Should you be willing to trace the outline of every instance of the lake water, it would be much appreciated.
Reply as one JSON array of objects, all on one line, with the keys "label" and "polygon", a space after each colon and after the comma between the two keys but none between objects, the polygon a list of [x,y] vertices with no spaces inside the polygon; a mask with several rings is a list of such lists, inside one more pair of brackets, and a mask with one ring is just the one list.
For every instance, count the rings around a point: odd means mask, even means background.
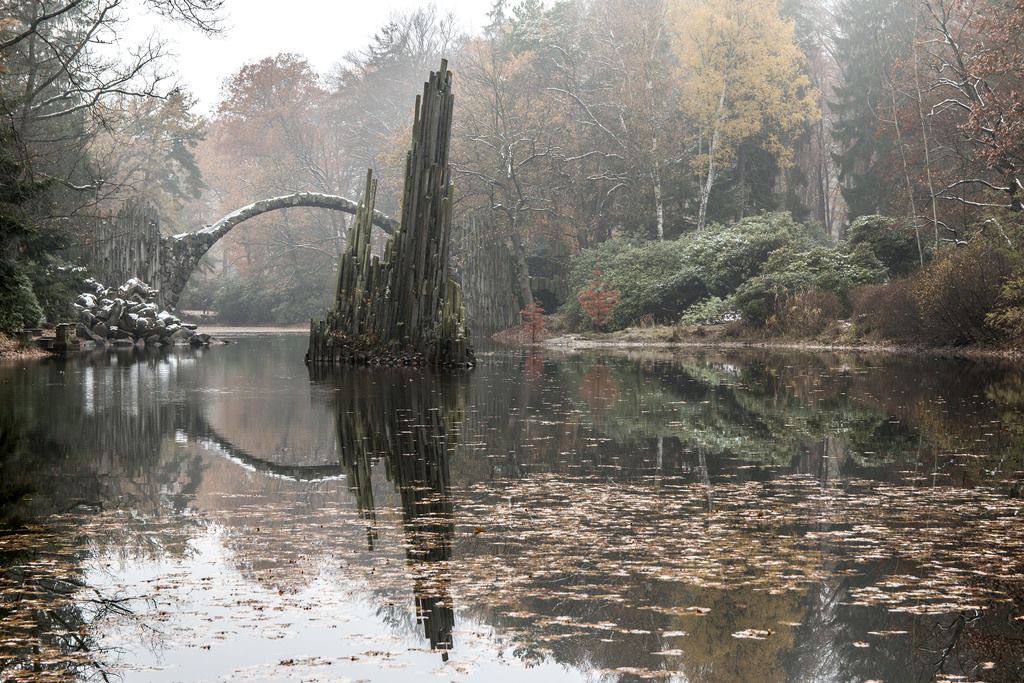
[{"label": "lake water", "polygon": [[710,351],[565,355],[501,350],[480,353],[476,371],[439,377],[414,370],[307,372],[303,336],[243,337],[231,346],[0,365],[0,525],[15,530],[0,533],[0,680],[118,679],[127,681],[286,680],[887,681],[1024,680],[1024,373],[1010,365],[926,357]]}]

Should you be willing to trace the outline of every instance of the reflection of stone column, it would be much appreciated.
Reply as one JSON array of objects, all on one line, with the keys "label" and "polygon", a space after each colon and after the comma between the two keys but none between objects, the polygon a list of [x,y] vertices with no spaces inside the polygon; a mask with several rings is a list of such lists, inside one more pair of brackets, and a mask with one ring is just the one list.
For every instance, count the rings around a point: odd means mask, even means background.
[{"label": "reflection of stone column", "polygon": [[438,424],[424,425],[419,430],[418,445],[427,446],[428,451],[420,454],[403,454],[389,460],[389,474],[401,494],[407,555],[414,572],[414,588],[417,618],[423,625],[432,648],[446,650],[451,649],[454,618],[452,599],[447,571],[440,571],[436,563],[447,562],[451,557],[454,527],[446,433]]},{"label": "reflection of stone column", "polygon": [[371,475],[373,466],[382,459],[386,475],[401,496],[407,561],[412,571],[417,620],[421,623],[432,648],[445,651],[451,649],[454,614],[450,585],[445,564],[451,557],[454,528],[453,506],[450,488],[449,450],[455,447],[454,426],[462,419],[466,393],[463,377],[434,375],[411,370],[309,367],[312,379],[337,388],[330,394],[337,405],[337,434],[341,461],[356,496],[361,514],[369,521],[368,540],[372,551],[377,536]]},{"label": "reflection of stone column", "polygon": [[349,414],[338,414],[337,426],[339,450],[341,462],[346,471],[350,489],[355,495],[360,516],[367,521],[367,545],[370,550],[374,549],[378,534],[376,528],[376,517],[372,484],[372,463],[370,455],[365,448],[360,448],[361,444],[355,444],[348,439],[348,435],[357,434],[355,426],[345,419]]}]

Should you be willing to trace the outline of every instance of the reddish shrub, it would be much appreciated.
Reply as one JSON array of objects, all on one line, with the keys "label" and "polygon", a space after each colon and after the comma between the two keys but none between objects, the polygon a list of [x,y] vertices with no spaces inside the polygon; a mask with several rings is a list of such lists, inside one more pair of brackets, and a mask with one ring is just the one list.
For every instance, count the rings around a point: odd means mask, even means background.
[{"label": "reddish shrub", "polygon": [[935,344],[958,345],[991,341],[1001,335],[987,320],[988,314],[996,309],[1005,283],[1010,277],[1019,258],[1007,249],[978,236],[965,246],[955,248],[920,272],[915,278],[914,293],[921,316],[921,329],[922,341]]},{"label": "reddish shrub", "polygon": [[529,336],[531,342],[534,343],[540,338],[544,336],[545,330],[545,325],[544,310],[538,301],[534,300],[530,305],[522,309],[520,313],[523,321],[522,328],[525,334]]},{"label": "reddish shrub", "polygon": [[619,302],[620,293],[618,289],[611,288],[603,279],[603,274],[600,268],[594,268],[593,277],[588,283],[586,288],[579,293],[578,298],[581,307],[590,320],[592,327],[602,331],[607,323],[612,311]]},{"label": "reddish shrub", "polygon": [[994,322],[991,313],[999,308],[1000,298],[1019,258],[1004,247],[979,237],[967,245],[952,248],[911,278],[896,280],[886,284],[857,287],[849,294],[858,328],[881,338],[896,341],[940,345],[961,345],[994,341],[1005,334]]}]

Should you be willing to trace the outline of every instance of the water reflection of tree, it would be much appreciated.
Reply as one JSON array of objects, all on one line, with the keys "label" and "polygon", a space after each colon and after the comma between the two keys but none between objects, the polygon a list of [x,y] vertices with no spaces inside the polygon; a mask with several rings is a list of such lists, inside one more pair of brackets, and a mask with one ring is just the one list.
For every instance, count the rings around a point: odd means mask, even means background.
[{"label": "water reflection of tree", "polygon": [[312,368],[313,381],[335,388],[331,395],[337,407],[336,424],[340,458],[347,471],[349,483],[368,526],[367,537],[371,550],[377,537],[373,489],[370,475],[376,462],[384,465],[386,476],[400,494],[406,557],[412,574],[417,617],[432,648],[444,651],[451,649],[454,614],[447,564],[451,558],[454,522],[450,475],[450,452],[455,448],[457,427],[464,414],[467,397],[465,378],[459,375],[436,375],[404,370],[329,369]]},{"label": "water reflection of tree", "polygon": [[[645,353],[636,358],[576,360],[559,364],[567,387],[576,387],[577,405],[590,416],[590,424],[619,443],[652,449],[657,441],[674,440],[676,447],[695,456],[701,451],[716,460],[726,459],[781,466],[829,480],[844,472],[883,477],[903,466],[922,475],[933,474],[942,482],[973,483],[986,479],[984,468],[1010,472],[1024,463],[1024,451],[1013,440],[1014,381],[1020,383],[1020,373],[999,365],[932,359],[926,368],[897,357],[874,357],[868,361],[856,356],[756,352],[720,353],[679,356]],[[619,398],[613,403],[591,406],[588,373],[601,368]],[[980,451],[986,458],[958,461],[948,454]]]},{"label": "water reflection of tree", "polygon": [[[818,473],[828,483],[838,474],[837,462],[871,475],[870,465],[899,469],[899,459],[857,455],[868,450],[904,451],[920,442],[955,447],[989,429],[999,406],[1012,406],[1012,372],[972,370],[970,388],[949,388],[955,370],[934,371],[915,386],[899,363],[865,373],[851,361],[724,355],[668,361],[601,360],[604,385],[590,396],[604,414],[598,424],[581,380],[596,363],[584,360],[533,357],[501,356],[467,377],[444,379],[409,373],[354,373],[318,379],[313,395],[324,396],[335,425],[339,457],[328,469],[345,472],[347,481],[312,482],[273,459],[279,452],[251,458],[198,419],[202,408],[173,387],[195,371],[176,365],[94,366],[91,414],[85,407],[82,375],[46,375],[59,389],[43,391],[35,381],[23,385],[36,393],[18,415],[23,454],[53,453],[39,462],[15,457],[3,473],[25,470],[27,485],[50,481],[66,502],[129,494],[127,507],[159,503],[160,482],[186,497],[195,482],[204,481],[206,511],[223,524],[245,581],[308,582],[289,562],[305,556],[312,567],[332,547],[349,560],[366,527],[372,556],[380,560],[397,529],[401,578],[370,559],[361,569],[385,616],[412,626],[409,610],[388,607],[395,586],[415,597],[417,618],[431,644],[443,652],[452,646],[453,593],[468,616],[493,624],[527,662],[546,659],[627,679],[630,669],[682,673],[694,680],[905,678],[905,670],[935,672],[935,654],[952,646],[947,672],[995,660],[1000,666],[988,679],[1011,672],[1020,647],[1013,620],[1022,603],[985,610],[982,620],[951,629],[953,616],[890,615],[883,608],[846,606],[851,590],[908,568],[860,562],[857,575],[847,574],[827,542],[784,560],[788,569],[806,565],[821,576],[804,590],[776,594],[742,585],[712,588],[615,573],[585,546],[570,551],[569,519],[553,517],[546,530],[564,531],[551,552],[568,560],[557,575],[534,571],[515,526],[454,527],[453,494],[464,522],[472,505],[507,506],[507,501],[481,501],[476,484],[570,474],[635,493],[636,505],[656,509],[698,470],[701,451],[724,481],[744,481],[746,470],[732,480],[737,458],[761,451],[801,473]],[[679,533],[687,514],[644,541],[634,525],[601,524],[600,542],[621,543],[621,557],[644,566],[654,544],[678,553],[693,552]],[[196,459],[172,443],[178,429],[229,455],[194,467]],[[802,625],[778,629],[767,641],[748,642],[731,636],[739,628],[770,626],[781,620]],[[867,630],[907,629],[919,639],[872,639],[870,649],[856,646]],[[143,553],[144,541],[106,529],[100,543]],[[363,519],[347,508],[349,523],[336,523],[345,484],[353,488]],[[237,382],[212,364],[204,370],[212,382]],[[939,434],[943,410],[963,410],[949,419],[949,435]],[[704,617],[678,611],[692,604],[712,608]],[[749,563],[756,544],[746,543],[734,552]],[[543,515],[551,501],[539,500],[525,514]],[[700,496],[695,496],[691,516],[707,516]],[[666,474],[663,490],[648,476],[654,468]],[[620,630],[579,627],[607,619]],[[179,374],[160,386],[148,374]],[[116,387],[117,397],[104,400],[102,386]],[[67,434],[49,445],[36,435]],[[721,496],[714,512],[727,511],[728,495]],[[585,483],[569,491],[576,497],[588,496]],[[665,631],[687,631],[680,641],[664,636]],[[512,586],[494,579],[500,566]],[[256,471],[241,477],[235,462]],[[320,525],[334,521],[328,540]],[[226,419],[227,437],[237,425]],[[238,429],[257,423],[256,414]],[[324,443],[308,435],[302,443]]]},{"label": "water reflection of tree", "polygon": [[141,600],[113,591],[99,591],[84,583],[89,558],[109,552],[140,557],[182,555],[188,531],[181,526],[146,531],[133,524],[93,523],[111,501],[153,514],[169,503],[177,506],[201,477],[197,456],[169,447],[181,422],[182,406],[160,400],[161,383],[170,381],[180,368],[174,355],[106,354],[73,363],[52,361],[25,367],[13,365],[0,368],[0,526],[0,678],[7,680],[78,677],[106,677],[111,653],[98,644],[97,631],[113,619],[151,633],[134,613]]},{"label": "water reflection of tree", "polygon": [[[507,402],[498,414],[513,413],[531,429],[519,432],[520,442],[506,441],[476,423],[469,439],[486,438],[482,453],[518,452],[518,469],[503,469],[504,476],[547,471],[582,472],[580,454],[607,453],[622,466],[594,470],[627,483],[631,472],[650,470],[650,461],[665,465],[671,475],[692,471],[679,455],[708,453],[718,461],[718,473],[735,479],[737,461],[777,463],[800,473],[815,474],[823,484],[841,483],[841,474],[900,479],[900,468],[924,461],[927,452],[964,444],[990,421],[1000,405],[978,400],[978,383],[965,390],[956,386],[962,369],[940,361],[930,365],[927,381],[913,383],[912,374],[922,366],[893,358],[878,370],[850,357],[727,355],[640,362],[607,359],[549,359],[546,386],[539,392],[533,377],[529,399],[515,404],[513,391],[485,400]],[[984,661],[981,647],[957,636],[958,660],[938,661],[929,653],[946,651],[958,631],[945,624],[955,616],[892,614],[883,608],[849,606],[849,590],[912,568],[860,561],[854,574],[836,559],[836,548],[821,547],[824,563],[808,557],[822,578],[802,593],[777,595],[740,588],[719,595],[714,591],[681,591],[685,597],[647,585],[648,594],[637,596],[635,578],[601,577],[600,566],[580,565],[576,575],[547,576],[524,564],[511,573],[526,577],[508,604],[474,601],[469,607],[481,618],[520,638],[517,654],[528,659],[552,658],[581,668],[681,670],[694,680],[852,680],[876,677],[897,680],[912,671],[923,676],[970,671]],[[647,635],[621,637],[617,645],[601,645],[596,636],[571,633],[573,624],[595,620],[595,613],[628,629],[653,632],[672,628],[673,620],[656,618],[635,606],[686,604],[679,600],[711,605],[713,612],[699,620],[688,619],[690,637],[680,642],[680,655],[667,660],[643,654],[672,648]],[[747,612],[794,624],[753,647],[730,637],[740,613],[729,606],[735,600]],[[485,538],[459,538],[456,555],[508,558],[516,530],[509,528],[498,546],[488,547]],[[572,587],[631,597],[624,605],[596,606],[542,595],[563,596]],[[1006,610],[992,604],[972,633],[977,641],[997,642]],[[965,410],[950,421],[952,434],[941,433],[941,422],[931,419],[946,401]],[[1020,643],[998,658],[999,677],[1019,670],[1011,663]],[[971,371],[982,387],[1007,372],[997,369]],[[910,641],[897,635],[867,637],[869,630],[884,633],[895,629],[915,634]],[[984,444],[991,459],[1009,444],[998,440]],[[981,480],[944,476],[941,483]],[[592,418],[567,428],[580,413]],[[544,431],[545,421],[558,423]]]},{"label": "water reflection of tree", "polygon": [[[776,369],[755,363],[723,360],[715,361],[698,357],[640,363],[640,373],[635,362],[619,360],[612,365],[612,378],[622,395],[614,409],[594,424],[620,443],[648,442],[657,437],[676,439],[684,450],[696,455],[702,453],[713,458],[729,458],[759,463],[790,466],[797,457],[823,447],[825,437],[841,434],[855,414],[850,405],[844,406],[845,411],[822,405],[821,401],[807,401],[794,386],[775,374]],[[570,365],[565,367],[568,382],[580,382],[582,395],[584,382],[573,377],[576,372],[589,372]]]},{"label": "water reflection of tree", "polygon": [[197,484],[191,479],[202,475],[195,455],[172,447],[176,434],[185,429],[190,407],[170,396],[192,368],[192,357],[173,354],[103,354],[74,362],[52,361],[32,366],[30,372],[15,366],[1,368],[0,413],[17,420],[28,457],[18,466],[9,465],[34,492],[30,517],[38,517],[80,503],[98,504],[110,500],[130,501],[143,511],[155,512],[170,497],[179,507],[188,490]]},{"label": "water reflection of tree", "polygon": [[592,365],[583,375],[580,382],[579,390],[580,396],[587,405],[596,425],[600,426],[607,411],[614,407],[619,398],[619,386],[612,376],[610,368],[604,363],[599,362]]}]

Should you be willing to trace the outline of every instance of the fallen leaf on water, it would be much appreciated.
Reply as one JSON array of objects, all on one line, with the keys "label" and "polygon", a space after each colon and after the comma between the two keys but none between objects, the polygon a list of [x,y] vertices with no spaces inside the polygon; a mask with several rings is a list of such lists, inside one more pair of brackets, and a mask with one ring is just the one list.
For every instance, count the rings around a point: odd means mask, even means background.
[{"label": "fallen leaf on water", "polygon": [[763,640],[773,634],[773,631],[769,629],[766,630],[762,629],[746,629],[741,631],[735,632],[731,635],[735,638],[747,639]]}]

